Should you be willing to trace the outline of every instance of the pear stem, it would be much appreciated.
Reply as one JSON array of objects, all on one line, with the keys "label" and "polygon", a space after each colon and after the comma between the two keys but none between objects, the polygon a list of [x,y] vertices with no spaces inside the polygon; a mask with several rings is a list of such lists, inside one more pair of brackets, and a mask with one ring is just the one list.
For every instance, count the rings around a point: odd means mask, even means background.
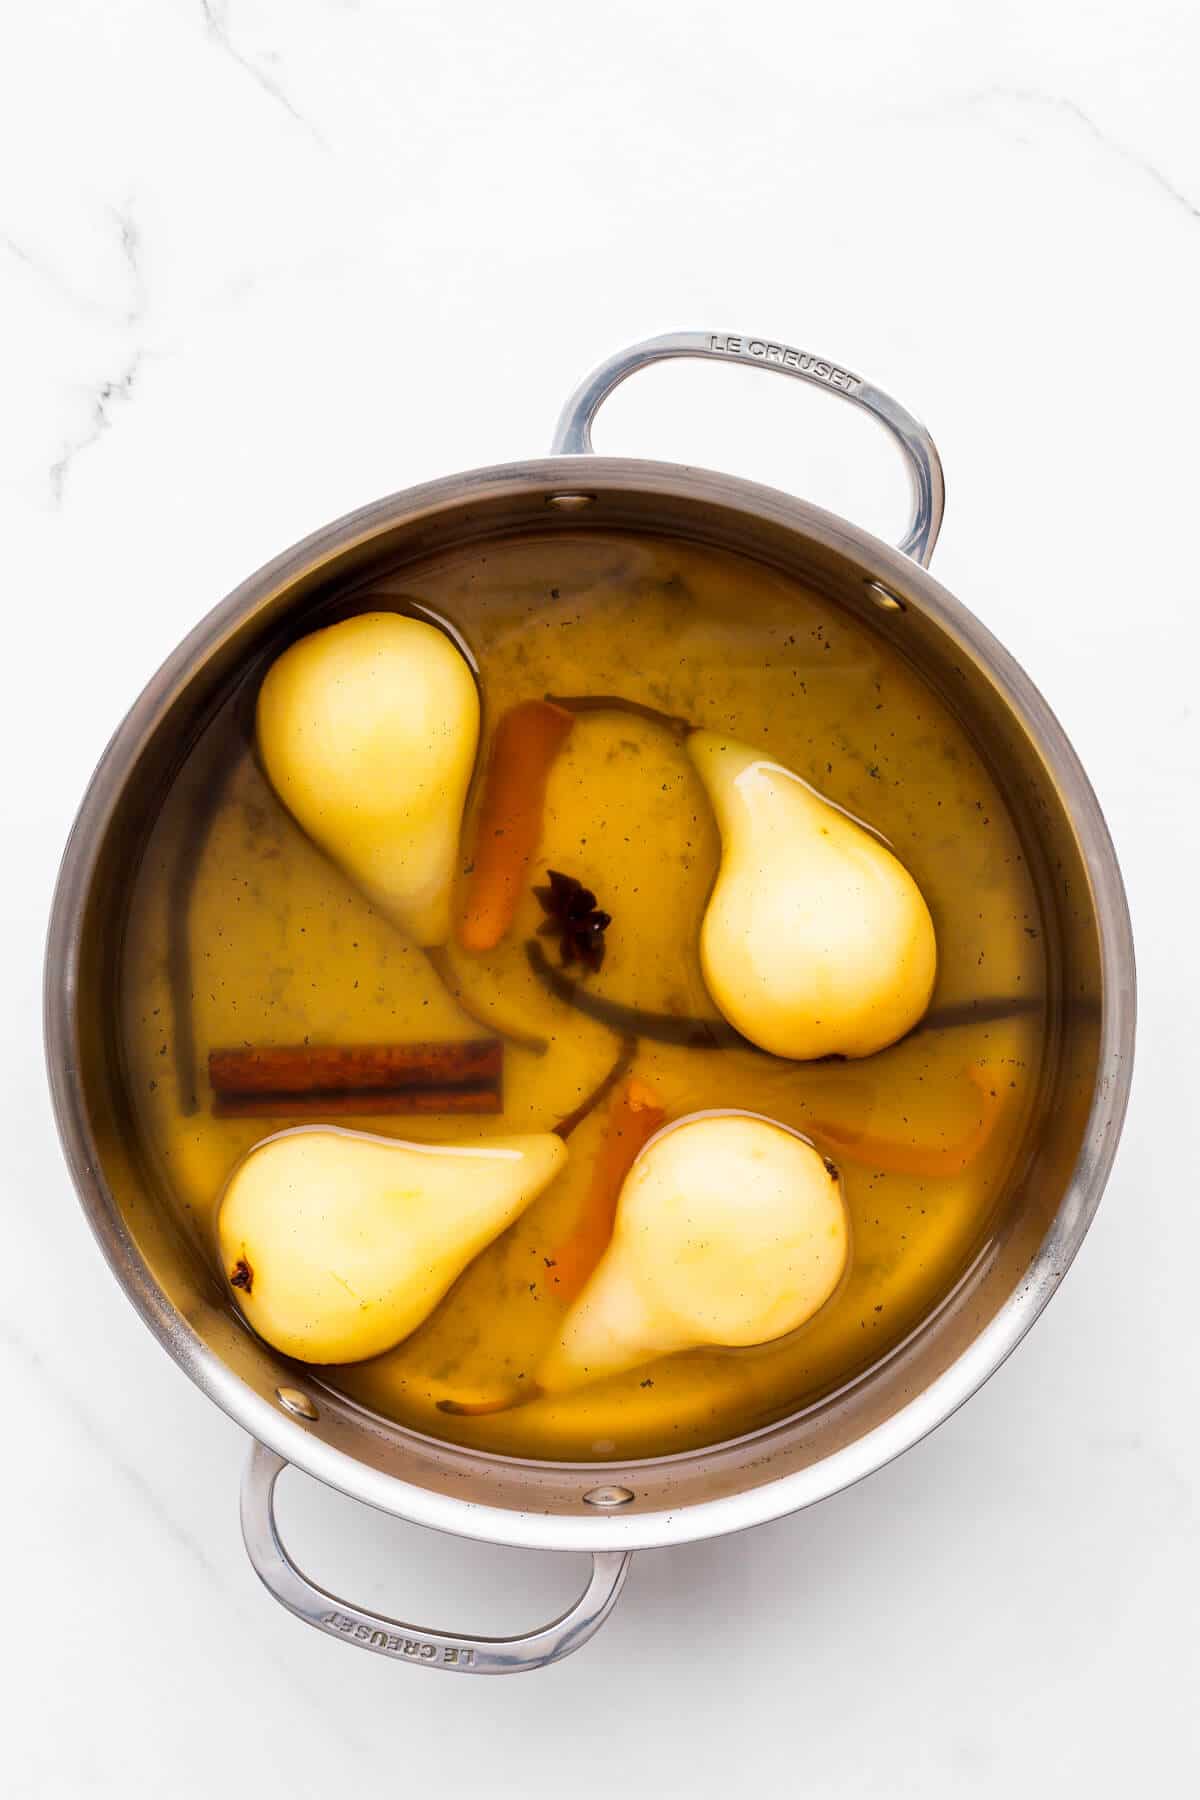
[{"label": "pear stem", "polygon": [[532,1403],[542,1396],[542,1390],[535,1384],[531,1384],[529,1390],[518,1395],[477,1402],[460,1402],[445,1398],[436,1402],[438,1411],[455,1416],[470,1417],[487,1416],[518,1408]]},{"label": "pear stem", "polygon": [[[618,1056],[603,1078],[575,1109],[550,1129],[564,1140],[594,1109],[629,1071],[637,1048],[636,1038],[628,1036],[623,1039]],[[521,1393],[485,1401],[465,1402],[444,1398],[437,1402],[438,1411],[457,1417],[476,1417],[489,1416],[530,1404],[541,1396],[542,1391],[535,1383]]]},{"label": "pear stem", "polygon": [[692,722],[681,716],[671,714],[647,704],[616,695],[561,696],[545,694],[545,701],[567,712],[577,714],[606,711],[617,711],[626,713],[666,729],[676,741],[682,743],[696,728]]}]

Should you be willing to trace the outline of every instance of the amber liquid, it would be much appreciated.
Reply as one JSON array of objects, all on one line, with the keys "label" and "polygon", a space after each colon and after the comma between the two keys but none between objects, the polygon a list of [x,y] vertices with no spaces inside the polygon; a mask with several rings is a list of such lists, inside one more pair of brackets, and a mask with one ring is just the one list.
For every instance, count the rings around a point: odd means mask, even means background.
[{"label": "amber liquid", "polygon": [[[760,1349],[691,1351],[564,1396],[472,1418],[440,1411],[439,1400],[487,1401],[526,1380],[563,1315],[553,1264],[583,1205],[606,1114],[601,1107],[572,1134],[568,1169],[464,1274],[424,1325],[391,1352],[367,1363],[320,1370],[321,1379],[398,1423],[494,1453],[590,1461],[660,1455],[730,1439],[797,1412],[877,1364],[926,1318],[976,1256],[1021,1154],[1035,1102],[1042,1045],[1045,935],[1022,845],[1001,795],[962,725],[879,632],[778,573],[732,556],[671,543],[584,534],[487,545],[381,578],[355,597],[361,607],[421,605],[460,633],[479,669],[486,736],[508,705],[544,693],[618,693],[758,745],[885,836],[920,884],[934,915],[940,954],[935,1010],[985,996],[1025,1002],[1013,1016],[925,1031],[866,1061],[803,1065],[732,1047],[703,1051],[641,1040],[635,1065],[673,1117],[708,1108],[749,1108],[804,1131],[818,1118],[883,1141],[943,1147],[969,1139],[981,1112],[972,1070],[982,1067],[1002,1101],[988,1143],[959,1174],[917,1177],[838,1155],[854,1234],[850,1274],[834,1298],[804,1329]],[[232,703],[198,745],[163,807],[138,873],[122,969],[122,1030],[131,1106],[164,1195],[213,1267],[213,1217],[230,1170],[253,1144],[294,1120],[215,1119],[204,1071],[209,1048],[290,1043],[389,1043],[480,1035],[426,960],[301,834],[262,779]],[[655,724],[617,712],[580,717],[552,773],[534,885],[550,866],[581,878],[612,916],[606,961],[588,991],[651,1011],[715,1018],[697,963],[698,929],[720,850],[707,798],[680,745]],[[548,1038],[546,1055],[506,1046],[503,1113],[495,1117],[339,1118],[337,1123],[419,1141],[465,1141],[549,1127],[593,1088],[615,1057],[614,1033],[555,998],[530,968],[526,948],[543,915],[527,890],[508,938],[493,954],[453,959],[475,1007]],[[469,858],[478,778],[462,841]]]}]

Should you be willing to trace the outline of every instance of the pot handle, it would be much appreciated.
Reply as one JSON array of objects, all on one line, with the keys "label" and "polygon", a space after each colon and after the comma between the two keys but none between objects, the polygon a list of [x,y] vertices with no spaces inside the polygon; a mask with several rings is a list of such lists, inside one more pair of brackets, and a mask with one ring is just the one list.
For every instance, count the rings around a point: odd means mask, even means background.
[{"label": "pot handle", "polygon": [[928,566],[941,526],[946,498],[941,460],[930,434],[917,419],[889,395],[839,365],[773,339],[698,332],[659,335],[617,353],[593,371],[567,400],[555,432],[551,454],[584,454],[592,452],[591,424],[603,401],[629,376],[652,363],[680,358],[700,358],[739,363],[819,385],[867,410],[883,423],[900,444],[908,464],[914,491],[914,506],[911,524],[898,548],[923,566]]},{"label": "pot handle", "polygon": [[283,1458],[255,1440],[246,1466],[241,1491],[241,1523],[244,1542],[253,1568],[272,1596],[297,1618],[334,1637],[393,1659],[433,1670],[480,1675],[517,1673],[547,1666],[578,1650],[604,1623],[619,1596],[630,1561],[631,1552],[593,1552],[591,1578],[582,1596],[567,1612],[544,1628],[510,1638],[471,1637],[419,1628],[353,1606],[315,1585],[291,1560],[280,1538],[274,1511],[274,1489],[279,1476],[288,1465]]}]

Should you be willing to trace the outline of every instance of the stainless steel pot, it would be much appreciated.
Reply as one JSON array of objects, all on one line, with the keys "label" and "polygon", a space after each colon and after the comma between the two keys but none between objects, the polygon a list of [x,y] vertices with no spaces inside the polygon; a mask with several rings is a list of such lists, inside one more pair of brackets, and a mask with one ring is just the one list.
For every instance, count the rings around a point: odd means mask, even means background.
[{"label": "stainless steel pot", "polygon": [[[162,667],[115,734],[86,794],[65,853],[49,934],[45,997],[49,1074],[62,1142],[84,1210],[118,1280],[166,1350],[254,1439],[242,1493],[243,1536],[256,1571],[279,1602],[317,1628],[399,1661],[461,1673],[506,1673],[551,1663],[587,1641],[615,1604],[632,1550],[730,1533],[811,1505],[878,1469],[946,1419],[998,1367],[1038,1316],[1069,1266],[1096,1209],[1121,1131],[1131,1072],[1135,1007],[1132,936],[1118,866],[1098,804],[1067,739],[1038,691],[986,629],[926,572],[944,509],[941,466],[930,436],[899,404],[844,368],[769,339],[689,332],[652,340],[611,359],[581,386],[562,413],[550,459],[477,470],[395,494],[324,528],[256,574],[213,611]],[[566,526],[683,537],[761,560],[802,579],[893,638],[962,716],[1001,782],[1025,840],[1057,946],[1051,969],[1051,1052],[1039,1132],[986,1247],[952,1294],[887,1361],[813,1409],[743,1440],[688,1454],[605,1468],[481,1456],[377,1420],[324,1389],[310,1393],[296,1369],[238,1327],[214,1279],[185,1248],[142,1172],[115,1057],[113,997],[131,871],[162,797],[164,778],[235,675],[286,614],[371,567],[516,532],[551,535]],[[898,551],[833,515],[756,484],[676,465],[590,456],[590,422],[607,393],[638,367],[680,356],[755,366],[824,387],[876,415],[902,445],[915,482],[914,520]],[[420,1629],[366,1612],[321,1590],[291,1563],[274,1523],[273,1486],[288,1463],[369,1504],[417,1523],[501,1544],[590,1552],[593,1573],[577,1605],[545,1630],[507,1640]]]}]

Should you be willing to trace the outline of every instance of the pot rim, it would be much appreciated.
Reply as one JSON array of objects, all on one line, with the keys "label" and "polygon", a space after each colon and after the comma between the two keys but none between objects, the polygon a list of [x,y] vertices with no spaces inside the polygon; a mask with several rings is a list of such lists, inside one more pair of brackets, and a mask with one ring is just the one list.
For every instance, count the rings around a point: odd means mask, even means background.
[{"label": "pot rim", "polygon": [[[109,1266],[151,1331],[201,1390],[262,1444],[325,1484],[405,1520],[479,1540],[528,1548],[592,1551],[644,1548],[713,1537],[768,1522],[833,1495],[886,1465],[950,1417],[1007,1360],[1060,1284],[1093,1218],[1117,1149],[1131,1082],[1136,1008],[1133,938],[1126,899],[1114,848],[1096,796],[1063,728],[1032,680],[985,626],[916,562],[855,525],[781,491],[717,471],[644,459],[589,456],[554,457],[482,467],[401,490],[332,521],[260,568],[206,615],[163,663],[114,733],[86,790],[66,846],[50,915],[44,978],[44,1023],[48,1074],[58,1132],[80,1201]],[[845,1447],[806,1468],[730,1495],[664,1510],[573,1517],[501,1508],[434,1491],[372,1467],[321,1439],[255,1392],[191,1329],[151,1272],[108,1193],[87,1118],[78,1060],[75,1015],[81,930],[95,862],[126,777],[148,736],[184,690],[197,663],[210,656],[246,617],[326,561],[410,519],[535,489],[586,494],[634,487],[668,498],[707,502],[786,528],[854,560],[868,579],[906,595],[979,662],[1048,765],[1076,832],[1092,882],[1101,961],[1101,1019],[1095,1088],[1081,1149],[1049,1230],[1019,1287],[949,1368],[907,1404]]]}]

